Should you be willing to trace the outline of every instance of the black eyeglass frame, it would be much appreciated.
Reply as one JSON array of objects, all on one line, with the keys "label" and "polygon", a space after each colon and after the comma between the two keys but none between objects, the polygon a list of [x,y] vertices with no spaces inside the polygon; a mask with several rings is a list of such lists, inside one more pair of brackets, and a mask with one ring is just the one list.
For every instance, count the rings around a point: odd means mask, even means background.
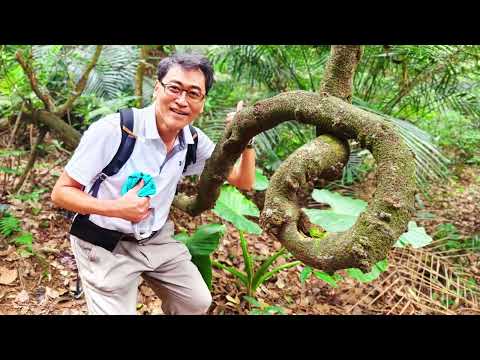
[{"label": "black eyeglass frame", "polygon": [[181,89],[181,92],[177,95],[175,96],[180,97],[184,91],[186,94],[186,98],[194,102],[198,102],[198,103],[204,100],[207,96],[207,94],[199,94],[202,96],[198,99],[192,99],[189,95],[190,90],[187,90],[180,86],[181,85],[173,84],[165,84],[161,81],[158,82],[163,86],[165,91],[167,91],[167,86],[172,85]]}]

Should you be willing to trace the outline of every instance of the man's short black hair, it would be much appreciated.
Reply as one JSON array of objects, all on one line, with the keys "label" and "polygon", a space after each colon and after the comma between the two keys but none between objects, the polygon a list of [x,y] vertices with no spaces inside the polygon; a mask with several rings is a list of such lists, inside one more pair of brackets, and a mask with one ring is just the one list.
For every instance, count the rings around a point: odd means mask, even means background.
[{"label": "man's short black hair", "polygon": [[199,69],[202,71],[205,77],[205,86],[207,95],[213,84],[214,78],[214,71],[212,66],[209,60],[205,57],[201,55],[197,54],[192,54],[178,53],[165,58],[160,61],[157,67],[157,78],[160,82],[167,73],[171,66],[175,65],[179,65],[183,68],[188,70]]}]

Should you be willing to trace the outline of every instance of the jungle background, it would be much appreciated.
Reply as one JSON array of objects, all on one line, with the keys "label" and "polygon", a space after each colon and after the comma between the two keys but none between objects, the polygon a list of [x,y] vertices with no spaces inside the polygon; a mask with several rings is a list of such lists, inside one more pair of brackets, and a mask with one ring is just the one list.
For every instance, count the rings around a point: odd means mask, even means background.
[{"label": "jungle background", "polygon": [[[208,314],[479,314],[480,193],[479,46],[413,45],[366,46],[354,79],[353,104],[383,117],[392,124],[415,155],[418,192],[415,199],[415,216],[386,259],[378,263],[368,273],[352,268],[330,274],[305,266],[258,226],[258,218],[270,176],[292,152],[315,137],[315,127],[287,121],[257,136],[255,146],[257,157],[257,179],[253,191],[242,192],[225,185],[214,209],[193,218],[173,207],[169,216],[175,223],[177,235],[201,261],[202,273],[211,286],[213,302]],[[171,45],[91,46],[52,45],[46,46],[0,45],[0,314],[86,314],[83,294],[76,294],[77,270],[68,239],[68,231],[73,214],[54,206],[50,199],[50,191],[87,127],[105,115],[126,107],[150,105],[158,60],[176,51],[204,53],[214,63],[216,81],[206,100],[204,114],[194,123],[216,142],[224,131],[226,114],[234,111],[238,101],[243,100],[246,106],[286,91],[297,90],[318,91],[331,46],[206,45],[202,46]],[[311,221],[330,231],[344,231],[351,226],[375,190],[375,163],[370,153],[352,142],[350,158],[341,179],[313,192],[306,211]],[[161,314],[160,301],[145,284],[139,283],[138,314]],[[195,194],[196,178],[187,178],[179,185],[182,192]]]}]

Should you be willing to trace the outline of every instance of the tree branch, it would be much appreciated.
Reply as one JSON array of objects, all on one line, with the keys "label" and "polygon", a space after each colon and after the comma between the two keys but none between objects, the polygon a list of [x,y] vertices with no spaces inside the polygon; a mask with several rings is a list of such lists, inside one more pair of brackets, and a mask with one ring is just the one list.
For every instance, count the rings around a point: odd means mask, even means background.
[{"label": "tree branch", "polygon": [[76,99],[81,95],[85,87],[90,73],[97,63],[104,45],[97,45],[95,52],[92,58],[86,68],[84,72],[78,81],[72,94],[64,104],[59,107],[55,113],[58,117],[62,117],[71,107]]},{"label": "tree branch", "polygon": [[18,193],[21,189],[31,170],[32,169],[37,157],[38,151],[38,146],[42,143],[45,136],[48,130],[48,129],[44,127],[40,127],[39,134],[33,146],[32,147],[30,156],[27,164],[24,170],[24,171],[15,187],[14,192]]},{"label": "tree branch", "polygon": [[53,99],[47,89],[42,89],[38,81],[32,66],[31,63],[26,60],[25,59],[19,49],[16,53],[16,58],[23,70],[25,74],[28,78],[32,89],[40,100],[44,103],[46,110],[53,112],[55,111],[55,103]]},{"label": "tree branch", "polygon": [[[54,114],[46,111],[38,111],[36,114],[36,121],[46,127],[51,131],[55,132],[56,134],[63,143],[68,150],[74,150],[78,146],[81,136],[81,134],[75,129],[60,118]],[[33,118],[33,114],[26,112],[22,112],[22,121],[32,122]]]},{"label": "tree branch", "polygon": [[331,49],[331,54],[326,66],[322,83],[320,87],[320,91],[339,98],[345,101],[351,102],[352,97],[353,79],[357,65],[360,60],[362,54],[362,50],[361,46],[341,45],[334,45]]}]

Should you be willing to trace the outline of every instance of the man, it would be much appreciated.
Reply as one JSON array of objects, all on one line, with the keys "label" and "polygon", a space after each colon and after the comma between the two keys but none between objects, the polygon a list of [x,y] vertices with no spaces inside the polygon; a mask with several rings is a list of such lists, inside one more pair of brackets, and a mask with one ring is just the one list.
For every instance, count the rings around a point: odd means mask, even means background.
[{"label": "man", "polygon": [[[94,122],[84,134],[78,147],[54,187],[51,197],[56,205],[81,214],[90,214],[89,220],[103,229],[113,230],[130,235],[117,243],[112,251],[75,236],[69,236],[83,286],[89,314],[135,314],[138,284],[141,275],[162,301],[162,308],[165,314],[204,314],[211,304],[211,296],[185,245],[173,239],[174,231],[173,223],[167,219],[177,186],[183,175],[201,174],[206,161],[214,151],[214,144],[199,128],[196,161],[182,174],[188,144],[194,143],[189,126],[203,111],[206,97],[213,83],[213,68],[207,59],[198,55],[178,54],[164,59],[159,63],[153,104],[143,109],[134,109],[134,133],[137,139],[131,156],[118,173],[105,179],[101,184],[96,197],[89,194],[93,184],[103,169],[115,155],[121,140],[119,114],[113,114]],[[227,179],[229,183],[242,189],[248,189],[253,186],[255,175],[255,154],[253,148],[247,148]],[[137,196],[143,185],[143,180],[122,196],[121,189],[128,177],[136,171],[151,175],[155,181],[156,193],[151,198]],[[154,234],[146,239],[136,240],[133,236],[135,224],[150,217]]]}]

